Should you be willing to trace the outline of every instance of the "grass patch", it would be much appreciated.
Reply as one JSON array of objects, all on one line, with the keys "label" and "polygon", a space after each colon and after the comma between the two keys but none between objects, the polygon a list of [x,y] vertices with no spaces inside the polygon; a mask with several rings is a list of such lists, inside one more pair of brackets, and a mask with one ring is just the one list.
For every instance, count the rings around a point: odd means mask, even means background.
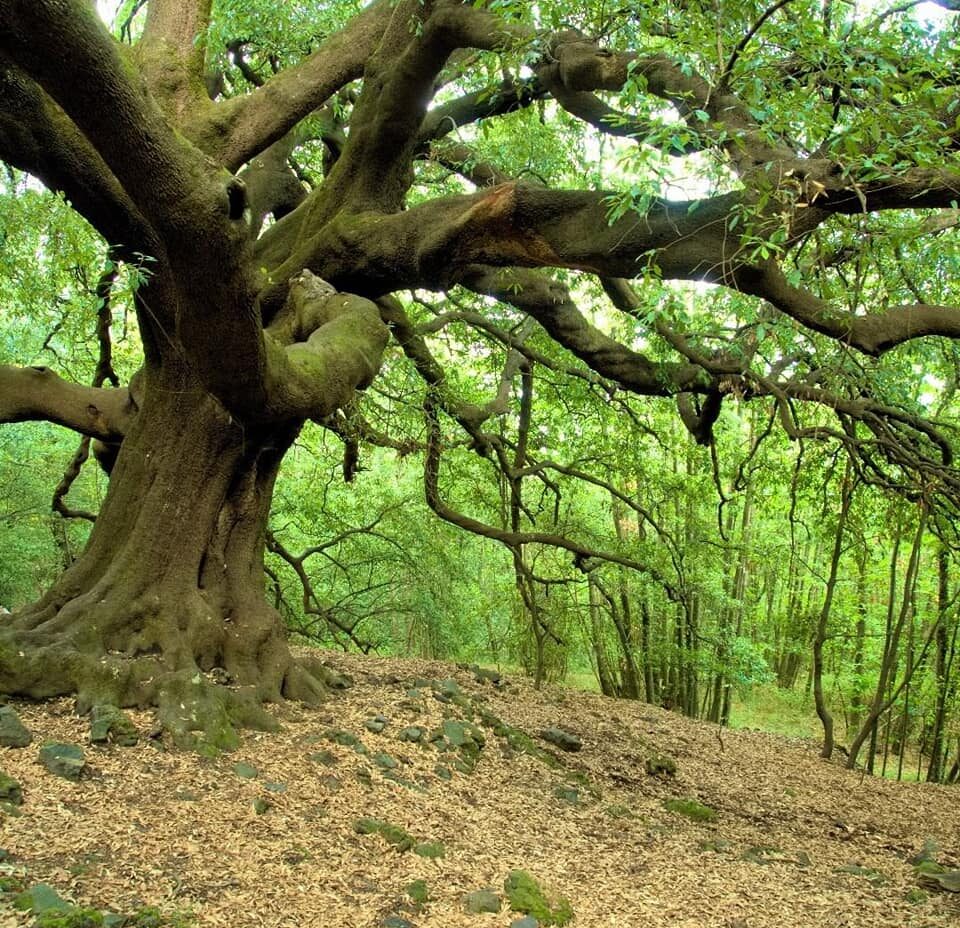
[{"label": "grass patch", "polygon": [[523,870],[511,870],[504,883],[504,889],[509,901],[511,910],[533,916],[542,926],[564,926],[573,919],[573,910],[568,900],[561,898],[550,900],[541,886],[530,874]]},{"label": "grass patch", "polygon": [[715,810],[693,799],[685,798],[664,800],[663,806],[669,811],[681,815],[693,821],[702,822],[715,822],[718,816]]}]

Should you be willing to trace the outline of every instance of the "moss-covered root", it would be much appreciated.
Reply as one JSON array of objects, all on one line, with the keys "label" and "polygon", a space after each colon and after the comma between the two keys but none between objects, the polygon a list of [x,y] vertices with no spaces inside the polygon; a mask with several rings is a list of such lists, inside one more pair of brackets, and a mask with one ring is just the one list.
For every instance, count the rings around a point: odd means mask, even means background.
[{"label": "moss-covered root", "polygon": [[261,705],[253,688],[231,689],[212,683],[198,671],[181,671],[173,674],[165,674],[153,682],[154,691],[152,700],[157,706],[159,723],[165,731],[169,732],[178,747],[210,755],[235,749],[239,744],[238,728],[248,728],[265,731],[276,731],[279,724]]}]

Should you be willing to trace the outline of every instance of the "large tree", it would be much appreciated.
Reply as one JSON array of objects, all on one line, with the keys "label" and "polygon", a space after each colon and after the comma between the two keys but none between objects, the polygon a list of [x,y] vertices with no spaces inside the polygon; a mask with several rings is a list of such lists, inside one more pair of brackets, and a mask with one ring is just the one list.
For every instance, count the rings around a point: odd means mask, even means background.
[{"label": "large tree", "polygon": [[[425,409],[428,501],[441,516],[515,547],[540,539],[560,543],[582,564],[592,553],[576,543],[467,519],[446,506],[437,487],[441,419],[455,423],[515,481],[527,465],[525,439],[508,454],[484,430],[516,381],[526,396],[531,364],[544,364],[599,385],[607,392],[677,398],[678,413],[698,441],[707,445],[725,396],[762,399],[791,437],[832,437],[847,448],[861,477],[911,493],[957,492],[949,439],[870,376],[872,360],[928,336],[960,337],[960,313],[948,273],[917,280],[913,264],[925,235],[950,257],[960,195],[960,67],[949,13],[937,27],[920,25],[910,4],[873,12],[858,26],[855,8],[805,0],[756,4],[653,3],[636,9],[599,2],[530,4],[500,0],[382,0],[321,4],[315,14],[239,0],[140,0],[124,3],[119,34],[110,33],[90,0],[0,0],[0,159],[63,195],[110,247],[107,280],[118,262],[143,268],[135,305],[145,358],[127,387],[79,386],[45,368],[0,366],[0,421],[48,420],[93,438],[111,481],[88,546],[42,599],[6,622],[0,640],[0,692],[41,698],[76,692],[80,706],[154,704],[173,731],[224,741],[233,723],[267,724],[258,704],[283,697],[316,700],[324,689],[321,667],[296,661],[264,592],[263,560],[272,490],[283,457],[307,420],[363,434],[365,422],[339,413],[375,380],[391,337],[430,388]],[[471,325],[509,349],[500,390],[486,405],[459,400],[427,338],[450,321]],[[496,129],[527,115],[521,134],[544,120],[565,138],[546,165],[510,155],[523,137]],[[403,294],[453,291],[483,297],[418,326]],[[715,287],[697,330],[670,281],[698,281]],[[528,342],[537,328],[573,355],[547,358]],[[532,321],[502,326],[495,301]],[[834,416],[803,420],[804,402]],[[581,302],[606,303],[589,318]]]}]

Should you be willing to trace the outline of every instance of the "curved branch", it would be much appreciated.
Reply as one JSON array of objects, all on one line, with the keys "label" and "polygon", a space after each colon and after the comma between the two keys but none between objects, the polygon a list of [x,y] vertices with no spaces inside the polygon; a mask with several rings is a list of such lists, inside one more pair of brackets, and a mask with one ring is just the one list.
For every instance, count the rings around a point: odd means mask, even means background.
[{"label": "curved branch", "polygon": [[443,137],[461,127],[496,116],[508,114],[527,107],[547,95],[537,78],[523,80],[506,80],[496,90],[488,89],[473,92],[429,110],[425,115],[418,134],[418,148]]},{"label": "curved branch", "polygon": [[221,101],[214,110],[188,128],[188,133],[204,151],[231,172],[278,140],[343,87],[362,75],[364,66],[376,48],[392,13],[392,0],[377,0],[349,21],[343,29],[323,41],[318,49],[297,65],[284,69],[248,95]]},{"label": "curved branch", "polygon": [[265,413],[271,419],[312,419],[320,421],[350,401],[356,391],[369,385],[379,369],[388,334],[377,307],[371,302],[349,294],[337,294],[328,284],[306,271],[293,281],[285,308],[266,331],[267,365],[265,381],[267,395]]},{"label": "curved branch", "polygon": [[557,534],[541,532],[528,532],[508,531],[479,521],[455,511],[444,503],[439,490],[439,469],[441,453],[440,431],[438,413],[432,399],[428,396],[424,406],[428,437],[424,466],[424,485],[427,502],[432,511],[441,519],[477,535],[498,541],[514,550],[526,544],[541,544],[565,550],[573,554],[577,563],[581,564],[591,559],[598,559],[625,566],[654,578],[667,589],[673,588],[652,566],[615,553],[599,551]]},{"label": "curved branch", "polygon": [[765,10],[736,46],[716,83],[720,86],[725,88],[738,59],[746,47],[766,21],[775,13],[794,0],[775,0],[777,1]]},{"label": "curved branch", "polygon": [[923,304],[911,304],[889,308],[876,314],[856,315],[839,310],[809,292],[791,285],[778,267],[771,264],[760,269],[739,272],[738,281],[744,291],[766,299],[780,310],[810,329],[843,342],[871,356],[878,356],[907,341],[931,335],[937,335],[954,338],[960,337],[960,307]]},{"label": "curved branch", "polygon": [[62,109],[32,80],[9,60],[0,55],[0,159],[33,175],[54,191],[63,192],[77,211],[109,242],[118,247],[119,257],[130,258],[136,252],[155,255],[161,250],[154,233],[103,160]]},{"label": "curved branch", "polygon": [[655,363],[600,331],[585,318],[571,298],[567,288],[536,272],[514,269],[505,274],[491,269],[475,266],[466,269],[461,278],[462,285],[476,292],[495,297],[529,314],[539,322],[553,339],[571,351],[597,373],[638,394],[662,396],[695,389],[706,390],[710,382],[696,366]]}]

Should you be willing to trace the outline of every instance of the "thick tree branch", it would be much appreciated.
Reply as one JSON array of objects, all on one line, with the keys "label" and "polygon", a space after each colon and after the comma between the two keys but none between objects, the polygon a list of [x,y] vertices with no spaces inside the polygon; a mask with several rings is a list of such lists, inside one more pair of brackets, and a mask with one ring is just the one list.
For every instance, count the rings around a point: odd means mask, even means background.
[{"label": "thick tree branch", "polygon": [[169,114],[178,124],[183,122],[191,110],[210,107],[205,80],[206,35],[210,20],[212,0],[149,0],[144,31],[138,50],[143,72],[154,98],[160,100]]},{"label": "thick tree branch", "polygon": [[[538,73],[547,86],[564,88],[567,93],[621,90],[633,74],[643,79],[645,91],[672,104],[694,132],[718,140],[727,152],[737,171],[742,174],[766,163],[795,159],[796,155],[792,148],[784,144],[773,143],[760,131],[756,121],[739,98],[728,92],[718,92],[702,77],[666,55],[639,56],[631,52],[612,52],[572,31],[553,36],[550,54],[538,68]],[[697,111],[707,113],[709,124],[704,126]]]},{"label": "thick tree branch", "polygon": [[326,284],[305,270],[292,284],[286,306],[267,331],[268,368],[266,413],[272,419],[324,419],[351,399],[355,390],[368,386],[379,369],[388,334],[376,306],[367,300],[347,294],[337,294]]},{"label": "thick tree branch", "polygon": [[318,49],[297,65],[285,69],[248,95],[219,102],[213,112],[188,128],[189,136],[216,161],[233,171],[278,140],[343,87],[362,75],[364,66],[376,48],[393,11],[391,0],[377,0],[348,22],[344,29],[325,39]]},{"label": "thick tree branch", "polygon": [[777,266],[771,263],[761,268],[738,273],[738,280],[743,290],[765,299],[806,327],[841,341],[869,355],[877,356],[905,342],[925,336],[936,335],[954,338],[960,337],[960,307],[917,304],[892,307],[871,315],[856,315],[839,310],[810,292],[791,285]]},{"label": "thick tree branch", "polygon": [[136,412],[136,408],[127,389],[110,389],[87,387],[65,381],[47,367],[20,368],[7,365],[0,365],[0,422],[49,421],[64,426],[82,434],[108,442],[121,442]]},{"label": "thick tree branch", "polygon": [[742,260],[739,238],[727,233],[726,224],[731,211],[743,201],[738,193],[697,201],[655,201],[645,216],[630,214],[610,224],[606,207],[611,195],[604,192],[553,190],[510,182],[475,194],[432,201],[392,215],[373,213],[337,216],[311,238],[296,239],[296,227],[279,223],[260,239],[258,261],[294,248],[293,255],[270,274],[265,300],[268,306],[283,298],[284,281],[305,265],[340,289],[372,296],[412,286],[444,287],[454,283],[465,268],[475,265],[573,268],[612,277],[636,277],[653,263],[665,278],[707,280],[730,285],[737,262]]},{"label": "thick tree branch", "polygon": [[345,208],[389,213],[400,209],[413,177],[411,167],[429,102],[436,91],[436,79],[453,50],[464,47],[503,48],[511,41],[511,29],[490,12],[450,0],[405,0],[396,4],[391,20],[376,51],[364,69],[363,90],[353,111],[350,133],[342,155],[308,209],[305,228],[315,227]]},{"label": "thick tree branch", "polygon": [[[109,167],[129,197],[161,237],[171,261],[188,284],[198,284],[197,304],[209,302],[209,288],[203,279],[216,267],[217,276],[238,288],[220,295],[236,306],[250,301],[245,274],[238,273],[238,259],[247,235],[229,177],[213,175],[206,157],[175,135],[152,99],[146,96],[118,45],[104,28],[88,0],[13,0],[0,8],[0,47],[57,101]],[[64,56],[70,60],[71,68],[61,67]],[[204,241],[204,250],[197,249],[197,241]]]},{"label": "thick tree branch", "polygon": [[249,163],[238,176],[245,186],[248,207],[251,213],[250,224],[250,235],[256,237],[268,214],[279,220],[292,211],[306,198],[307,194],[301,181],[289,166],[289,158],[300,140],[297,132],[291,132],[268,148]]},{"label": "thick tree branch", "polygon": [[418,147],[443,137],[461,127],[490,118],[507,114],[527,107],[546,96],[545,89],[536,78],[523,80],[510,79],[505,81],[495,90],[488,89],[473,92],[438,106],[426,113],[419,131]]},{"label": "thick tree branch", "polygon": [[64,193],[74,207],[106,240],[119,248],[120,257],[129,258],[135,253],[156,254],[161,250],[155,235],[100,156],[58,105],[32,80],[10,61],[0,55],[0,159],[35,176],[52,190]]},{"label": "thick tree branch", "polygon": [[708,389],[709,381],[701,369],[691,365],[655,363],[606,335],[590,323],[577,308],[567,288],[534,271],[514,269],[504,273],[481,267],[471,267],[461,276],[461,284],[474,291],[494,297],[527,313],[537,320],[552,338],[568,349],[600,375],[638,394],[651,395],[671,395],[678,392]]},{"label": "thick tree branch", "polygon": [[467,179],[478,188],[495,186],[499,184],[510,182],[512,178],[489,163],[480,161],[470,147],[447,140],[441,140],[431,145],[428,156],[430,160]]}]

